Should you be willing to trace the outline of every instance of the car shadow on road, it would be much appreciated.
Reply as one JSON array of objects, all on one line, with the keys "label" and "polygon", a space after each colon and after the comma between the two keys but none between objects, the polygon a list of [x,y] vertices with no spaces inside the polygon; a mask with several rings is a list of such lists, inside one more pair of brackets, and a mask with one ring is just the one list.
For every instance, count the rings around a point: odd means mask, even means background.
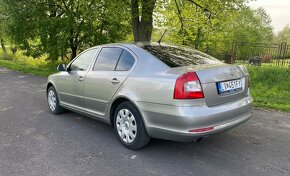
[{"label": "car shadow on road", "polygon": [[[262,171],[274,170],[270,174],[274,172],[287,172],[282,167],[288,159],[287,155],[280,155],[279,151],[273,150],[275,143],[271,143],[268,131],[264,126],[260,127],[255,124],[251,120],[240,126],[226,132],[213,135],[206,138],[198,142],[177,142],[158,139],[151,139],[150,143],[144,148],[137,150],[130,150],[126,148],[119,142],[112,126],[84,116],[72,112],[68,112],[57,116],[51,115],[55,122],[51,122],[55,125],[54,130],[55,135],[51,135],[55,138],[62,144],[54,147],[63,158],[66,156],[68,160],[77,161],[84,156],[89,156],[91,165],[103,163],[118,163],[120,168],[130,166],[138,167],[140,172],[149,173],[153,175],[157,173],[173,173],[177,174],[184,173],[191,175],[193,170],[198,171],[202,171],[210,169],[212,174],[219,170],[218,175],[233,175],[233,171],[237,170],[242,175],[247,175],[248,172],[253,173],[258,173]],[[272,163],[268,160],[269,154],[275,156],[280,156],[278,160],[274,158]],[[164,169],[170,169],[165,171]]]}]

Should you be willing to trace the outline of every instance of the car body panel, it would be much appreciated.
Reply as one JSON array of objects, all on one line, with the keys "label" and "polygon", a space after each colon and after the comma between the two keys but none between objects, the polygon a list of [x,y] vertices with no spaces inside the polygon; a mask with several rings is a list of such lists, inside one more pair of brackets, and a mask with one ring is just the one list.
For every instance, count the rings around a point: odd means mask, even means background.
[{"label": "car body panel", "polygon": [[[193,140],[197,136],[203,133],[189,133],[188,131],[192,129],[196,129],[208,127],[213,126],[217,126],[231,122],[242,118],[251,116],[252,108],[252,101],[253,101],[251,97],[245,97],[245,98],[229,103],[218,106],[213,107],[209,107],[205,105],[195,106],[173,106],[158,104],[143,102],[137,102],[137,105],[141,110],[145,120],[146,125],[151,136],[158,138],[163,138],[162,136],[166,134],[166,133],[171,134],[173,133],[178,134],[182,134],[182,136],[188,136],[188,139]],[[172,137],[171,140],[179,140]],[[205,133],[202,135],[209,134],[211,133]],[[159,128],[161,131],[157,132]]]},{"label": "car body panel", "polygon": [[[87,110],[98,115],[100,115],[104,116],[107,110],[109,104],[115,93],[123,83],[127,77],[129,73],[127,72],[113,72],[113,71],[108,73],[108,71],[92,71],[94,72],[89,72],[86,77],[86,79],[84,87],[84,97],[85,103]],[[115,78],[120,82],[114,85],[111,81]]]},{"label": "car body panel", "polygon": [[75,71],[67,73],[69,72],[64,73],[61,77],[61,83],[57,84],[58,85],[58,91],[59,99],[63,102],[69,104],[78,108],[86,108],[84,107],[83,90],[83,86],[84,82],[83,81],[79,81],[79,77],[85,77],[87,71]]}]

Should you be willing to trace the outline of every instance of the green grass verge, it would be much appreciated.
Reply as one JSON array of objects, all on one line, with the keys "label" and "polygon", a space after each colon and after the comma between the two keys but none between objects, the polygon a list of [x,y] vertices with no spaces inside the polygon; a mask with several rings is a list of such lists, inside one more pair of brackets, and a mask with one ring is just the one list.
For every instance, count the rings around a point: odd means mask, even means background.
[{"label": "green grass verge", "polygon": [[15,70],[30,74],[39,76],[46,77],[51,74],[56,72],[56,68],[58,64],[59,63],[53,63],[49,64],[49,63],[41,65],[31,65],[27,63],[19,61],[15,61],[3,60],[0,59],[0,66],[1,66]]},{"label": "green grass verge", "polygon": [[[259,107],[261,108],[277,110],[286,112],[290,112],[290,69],[281,68],[261,67],[257,67],[247,66],[250,73],[251,79],[251,94],[254,99],[254,103],[255,107]],[[33,65],[33,61],[29,62],[25,62],[17,60],[16,61],[2,60],[0,58],[0,65],[8,68],[39,76],[47,77],[49,75],[56,72],[56,68],[59,63],[58,62],[54,63],[43,62],[34,64]]]},{"label": "green grass verge", "polygon": [[257,67],[247,66],[250,73],[251,81],[251,94],[254,99],[254,106],[269,109],[278,110],[288,112],[290,112],[290,69],[285,68]]}]

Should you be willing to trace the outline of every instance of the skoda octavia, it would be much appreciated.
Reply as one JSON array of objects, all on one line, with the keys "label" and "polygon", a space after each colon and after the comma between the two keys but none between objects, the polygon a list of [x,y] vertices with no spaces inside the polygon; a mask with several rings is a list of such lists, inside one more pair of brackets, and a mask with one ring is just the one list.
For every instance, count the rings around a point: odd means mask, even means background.
[{"label": "skoda octavia", "polygon": [[252,115],[252,99],[249,93],[249,74],[246,67],[226,64],[204,53],[182,46],[153,43],[139,43],[135,44],[110,44],[93,47],[83,52],[67,65],[62,64],[57,67],[58,73],[49,76],[47,86],[47,98],[50,111],[54,114],[62,113],[66,109],[80,113],[113,125],[116,133],[121,143],[130,149],[137,149],[146,145],[151,138],[157,138],[178,141],[193,141],[205,136],[230,129],[247,121]]}]

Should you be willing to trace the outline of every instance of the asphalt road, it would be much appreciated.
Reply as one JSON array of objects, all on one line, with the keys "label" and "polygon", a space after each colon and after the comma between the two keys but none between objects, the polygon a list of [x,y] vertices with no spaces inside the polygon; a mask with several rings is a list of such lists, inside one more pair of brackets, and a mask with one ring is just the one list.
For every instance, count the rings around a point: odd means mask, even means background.
[{"label": "asphalt road", "polygon": [[271,176],[290,175],[290,114],[254,110],[254,117],[246,123],[228,132],[211,136],[197,143],[182,143],[153,139],[146,148],[136,151],[127,150],[119,143],[112,127],[92,119],[70,112],[57,116],[50,114],[46,101],[45,93],[46,79],[0,68],[0,175],[42,176],[47,175],[55,176],[106,175],[170,175],[175,176],[192,175],[196,176],[201,175],[219,175],[223,176],[242,175],[252,176],[267,175]]}]

